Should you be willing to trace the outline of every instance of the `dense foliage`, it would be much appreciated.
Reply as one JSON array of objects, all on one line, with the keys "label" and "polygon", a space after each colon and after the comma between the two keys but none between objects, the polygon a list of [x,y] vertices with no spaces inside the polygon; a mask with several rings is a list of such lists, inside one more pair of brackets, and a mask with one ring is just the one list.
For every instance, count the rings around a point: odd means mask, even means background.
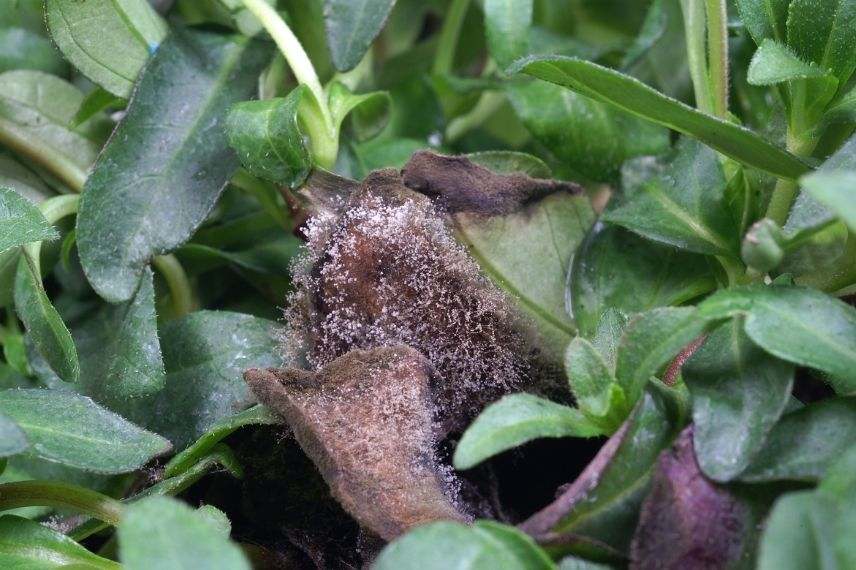
[{"label": "dense foliage", "polygon": [[[214,568],[541,569],[666,568],[853,569],[856,561],[856,0],[2,0],[0,15],[0,568]],[[343,301],[378,257],[396,278],[359,300],[409,321],[369,330],[378,345],[407,343],[382,354],[409,367],[366,402],[344,388],[311,401],[313,385],[362,383],[366,353],[355,351],[353,310]],[[433,500],[441,521],[410,527],[394,510]],[[310,352],[295,357],[295,329],[327,326]],[[406,471],[421,462],[442,475],[444,488]],[[393,186],[397,204],[373,201],[370,189]],[[301,387],[304,400],[265,387],[279,381]],[[315,303],[308,317],[297,318],[297,302]],[[317,315],[341,303],[338,320]],[[445,387],[424,404],[439,375]]]}]

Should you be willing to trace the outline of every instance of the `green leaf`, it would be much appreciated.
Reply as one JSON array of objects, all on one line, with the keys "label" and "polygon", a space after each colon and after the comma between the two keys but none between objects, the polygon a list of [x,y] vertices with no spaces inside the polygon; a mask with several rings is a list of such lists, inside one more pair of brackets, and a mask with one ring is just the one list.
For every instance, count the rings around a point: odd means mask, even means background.
[{"label": "green leaf", "polygon": [[726,323],[711,334],[704,344],[683,366],[682,374],[693,398],[693,413],[695,454],[701,469],[707,476],[717,481],[727,482],[741,474],[759,450],[763,447],[769,433],[779,419],[789,401],[794,377],[794,366],[768,355],[753,344],[744,333],[742,320],[738,318]]},{"label": "green leaf", "polygon": [[669,22],[669,13],[665,0],[653,0],[650,5],[638,34],[631,45],[625,52],[621,62],[621,69],[627,69],[638,63],[664,35],[667,30]]},{"label": "green leaf", "polygon": [[146,0],[88,0],[84,2],[73,0],[45,0],[45,17],[53,38],[65,57],[87,77],[117,96],[127,98],[141,69],[169,31],[166,24]]},{"label": "green leaf", "polygon": [[181,502],[167,497],[156,496],[146,498],[127,506],[127,511],[118,528],[119,552],[122,567],[128,570],[188,570],[202,568],[213,570],[249,570],[250,566],[240,548],[223,536],[221,531],[209,520]]},{"label": "green leaf", "polygon": [[205,32],[176,30],[160,47],[140,78],[125,117],[104,149],[84,188],[77,220],[78,249],[84,270],[95,291],[109,302],[120,302],[131,298],[145,266],[153,256],[170,251],[187,240],[210,212],[226,183],[238,167],[237,157],[228,146],[224,125],[228,107],[253,95],[258,75],[265,63],[268,50],[263,44],[238,37],[223,36]]},{"label": "green leaf", "polygon": [[841,84],[846,84],[856,67],[856,42],[853,35],[856,30],[856,0],[792,0],[789,5],[787,24],[787,43],[803,60],[810,61],[825,69],[831,70]]},{"label": "green leaf", "polygon": [[28,252],[24,251],[19,263],[14,285],[14,298],[16,311],[38,351],[57,375],[66,382],[76,382],[79,377],[79,357],[72,336],[59,314],[52,304],[43,286],[37,265],[38,261],[31,258]]},{"label": "green leaf", "polygon": [[800,365],[818,369],[832,375],[828,380],[839,394],[848,394],[856,391],[856,309],[839,300],[814,289],[783,286],[741,288],[723,291],[708,300],[704,304],[732,303],[747,314],[745,329],[751,340],[768,352],[784,360]]},{"label": "green leaf", "polygon": [[[26,450],[29,446],[26,436],[16,423],[4,415],[0,414],[0,457],[6,457],[20,453]],[[0,469],[1,474],[3,469]]]},{"label": "green leaf", "polygon": [[390,12],[395,4],[395,0],[324,0],[324,17],[327,41],[334,65],[338,71],[346,71],[355,67],[363,57],[372,42],[380,32]]},{"label": "green leaf", "polygon": [[534,178],[552,178],[552,172],[548,165],[538,157],[522,152],[497,150],[495,151],[482,151],[465,155],[470,161],[496,173],[503,174],[522,173]]},{"label": "green leaf", "polygon": [[515,65],[514,71],[520,71],[547,81],[561,85],[600,101],[609,103],[627,112],[691,136],[724,154],[742,163],[784,178],[794,179],[807,172],[810,168],[797,157],[777,147],[751,131],[735,124],[707,115],[660,93],[633,78],[593,63],[579,59],[555,56],[529,58]]},{"label": "green leaf", "polygon": [[647,382],[661,371],[686,346],[704,332],[710,326],[708,320],[701,317],[695,308],[687,307],[660,307],[644,313],[631,322],[625,332],[618,350],[616,368],[616,375],[619,385],[623,388],[629,404],[633,405],[642,394]]},{"label": "green leaf", "polygon": [[736,0],[737,7],[742,21],[755,41],[759,45],[766,39],[772,39],[779,42],[784,42],[786,38],[786,21],[788,17],[788,6],[792,0]]},{"label": "green leaf", "polygon": [[[804,233],[811,233],[834,220],[834,214],[823,204],[815,198],[812,191],[803,191],[798,196],[792,208],[784,230],[788,236],[794,238]],[[839,172],[856,170],[856,136],[851,136],[843,146],[824,162],[816,172],[825,175]],[[811,174],[803,178],[811,180]]]},{"label": "green leaf", "polygon": [[770,432],[765,444],[739,479],[748,482],[761,482],[783,480],[816,481],[823,477],[829,467],[846,451],[851,448],[856,438],[856,397],[827,399],[809,405],[785,415]]},{"label": "green leaf", "polygon": [[347,117],[351,115],[354,134],[358,140],[365,140],[373,137],[383,130],[387,123],[392,99],[387,91],[377,91],[356,94],[341,82],[333,81],[326,87],[328,94],[328,104],[337,133]]},{"label": "green leaf", "polygon": [[144,430],[96,404],[89,398],[72,393],[40,389],[14,389],[3,391],[0,400],[0,412],[13,419],[24,432],[31,443],[34,454],[47,460],[99,473],[122,473],[136,470],[154,457],[170,450],[169,442],[157,435]]},{"label": "green leaf", "polygon": [[34,203],[38,204],[55,193],[38,175],[11,156],[0,153],[0,186],[10,188],[23,197]]},{"label": "green leaf", "polygon": [[574,253],[594,221],[594,213],[587,197],[572,195],[568,192],[558,192],[540,200],[530,202],[517,211],[507,215],[487,217],[476,214],[461,213],[454,216],[456,234],[467,247],[483,271],[499,288],[505,291],[534,325],[535,345],[541,347],[546,358],[558,364],[562,362],[564,350],[575,332],[575,325],[565,309],[565,288],[568,273]]},{"label": "green leaf", "polygon": [[532,440],[545,437],[557,438],[562,437],[590,437],[602,434],[602,430],[589,421],[580,411],[530,394],[521,393],[506,396],[486,408],[466,430],[455,451],[453,462],[457,469],[468,469],[497,454]]},{"label": "green leaf", "polygon": [[856,170],[839,170],[837,171],[819,171],[806,176],[800,179],[801,185],[808,194],[827,207],[849,227],[852,232],[856,232]]},{"label": "green leaf", "polygon": [[[30,69],[61,76],[67,75],[68,65],[56,51],[49,40],[32,30],[17,26],[5,26],[0,23],[0,73],[15,69]],[[5,10],[14,10],[14,4],[5,6]]]},{"label": "green leaf", "polygon": [[611,308],[627,314],[641,312],[660,306],[681,304],[714,289],[717,284],[708,262],[704,257],[652,242],[617,226],[597,224],[576,253],[568,289],[574,318],[581,335],[587,338],[592,337],[604,312]]},{"label": "green leaf", "polygon": [[610,438],[583,472],[553,503],[521,524],[520,528],[539,542],[550,546],[552,555],[573,552],[581,540],[592,539],[607,549],[610,554],[627,557],[633,532],[637,524],[639,509],[649,487],[652,473],[661,451],[670,445],[676,434],[675,420],[666,399],[658,392],[646,392],[623,427]]},{"label": "green leaf", "polygon": [[66,184],[72,188],[81,188],[86,178],[86,173],[101,148],[106,124],[101,117],[72,129],[73,119],[85,97],[77,87],[57,77],[35,71],[17,70],[0,74],[0,143],[42,166],[48,166]]},{"label": "green leaf", "polygon": [[516,114],[538,142],[545,146],[558,162],[593,180],[608,181],[616,177],[623,162],[633,157],[663,153],[669,146],[668,131],[605,104],[548,83],[527,81],[511,81],[506,86],[506,91]]},{"label": "green leaf", "polygon": [[109,408],[120,410],[127,401],[160,391],[166,382],[157,328],[152,270],[146,268],[133,298],[124,304],[107,305],[72,332],[81,358],[81,390]]},{"label": "green leaf", "polygon": [[0,186],[0,253],[13,247],[36,241],[55,239],[59,236],[57,231],[51,227],[37,207],[9,187]]},{"label": "green leaf", "polygon": [[625,194],[616,206],[609,207],[602,218],[606,221],[621,225],[647,238],[690,251],[703,254],[736,256],[739,248],[739,234],[727,207],[726,182],[716,153],[696,141],[684,139],[678,146],[676,155],[661,171],[649,179],[624,186]]},{"label": "green leaf", "polygon": [[595,347],[582,337],[575,337],[569,345],[565,357],[565,367],[570,384],[571,390],[575,397],[577,406],[594,421],[602,421],[610,432],[615,431],[631,410],[627,409],[623,391],[616,382],[610,367]]},{"label": "green leaf", "polygon": [[485,18],[485,27],[489,52],[500,68],[505,68],[518,58],[527,55],[529,51],[529,30],[532,24],[533,10],[533,0],[485,0],[483,9]]},{"label": "green leaf", "polygon": [[45,570],[57,568],[73,568],[77,570],[120,569],[120,564],[94,554],[67,536],[32,520],[12,515],[0,516],[0,567],[24,570]]},{"label": "green leaf", "polygon": [[786,45],[767,39],[761,44],[752,59],[748,72],[748,82],[753,85],[770,85],[803,79],[822,78],[832,85],[833,92],[838,82],[825,68],[801,61]]},{"label": "green leaf", "polygon": [[242,376],[245,369],[277,367],[283,365],[278,354],[276,325],[269,321],[248,315],[223,311],[197,311],[180,319],[171,321],[162,327],[160,334],[163,359],[167,374],[165,387],[161,392],[144,401],[128,402],[126,416],[167,437],[179,452],[194,441],[251,403],[250,394]]},{"label": "green leaf", "polygon": [[301,85],[291,91],[287,97],[258,101],[244,101],[233,106],[228,115],[226,125],[230,144],[236,151],[244,167],[255,176],[294,188],[302,184],[312,168],[312,161],[298,125],[298,109],[306,88]]},{"label": "green leaf", "polygon": [[223,439],[242,427],[250,425],[271,425],[281,422],[272,412],[262,405],[256,405],[235,415],[227,416],[219,420],[204,434],[191,445],[184,450],[174,456],[166,466],[164,476],[169,477],[179,475],[198,462],[206,455]]},{"label": "green leaf", "polygon": [[451,522],[436,522],[421,526],[390,543],[380,554],[372,566],[377,570],[487,570],[499,568],[510,570],[545,570],[556,569],[555,565],[533,540],[513,527],[490,521],[478,521],[472,526]]},{"label": "green leaf", "polygon": [[835,515],[834,507],[829,500],[809,491],[787,494],[777,502],[767,522],[759,553],[758,570],[820,570],[837,567],[831,547],[832,521]]},{"label": "green leaf", "polygon": [[74,117],[72,125],[76,126],[81,124],[100,113],[113,107],[123,107],[126,103],[125,99],[116,96],[104,89],[99,87],[86,95]]}]

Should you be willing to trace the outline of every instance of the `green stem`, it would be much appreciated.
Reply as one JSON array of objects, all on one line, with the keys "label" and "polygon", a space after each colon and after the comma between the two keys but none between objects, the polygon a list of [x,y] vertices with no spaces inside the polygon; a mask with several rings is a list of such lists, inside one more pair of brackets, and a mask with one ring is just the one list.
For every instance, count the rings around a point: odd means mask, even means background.
[{"label": "green stem", "polygon": [[193,311],[196,305],[192,287],[188,278],[182,266],[173,254],[156,256],[153,261],[153,265],[161,274],[164,278],[169,289],[175,313],[175,317],[181,317]]},{"label": "green stem", "polygon": [[0,143],[17,153],[48,169],[70,188],[77,192],[81,191],[88,175],[74,162],[54,149],[42,144],[34,137],[21,136],[7,121],[0,119]]},{"label": "green stem", "polygon": [[440,36],[432,70],[434,74],[438,75],[447,74],[452,70],[455,52],[466,13],[471,0],[453,0],[444,21]]},{"label": "green stem", "polygon": [[[42,214],[51,226],[63,218],[77,213],[80,199],[80,195],[75,194],[73,195],[62,195],[52,197],[40,203],[38,207]],[[37,277],[41,280],[41,273],[39,261],[42,241],[25,244],[24,249],[26,254],[32,261],[32,267]]]},{"label": "green stem", "polygon": [[[784,226],[787,220],[792,205],[796,197],[798,189],[798,182],[794,180],[779,178],[773,190],[765,217],[770,219],[780,226]],[[816,141],[812,139],[801,139],[792,137],[789,132],[787,144],[787,149],[794,154],[801,156],[809,156],[814,149]]]},{"label": "green stem", "polygon": [[35,480],[0,484],[0,510],[7,510],[21,507],[42,506],[69,508],[84,513],[114,526],[118,524],[122,515],[123,507],[120,502],[100,493],[75,485],[52,481],[39,481]]},{"label": "green stem", "polygon": [[705,4],[707,20],[708,42],[708,59],[710,95],[712,99],[712,104],[714,115],[727,120],[728,110],[729,77],[728,52],[727,10],[726,0],[705,0]]},{"label": "green stem", "polygon": [[457,140],[466,133],[482,124],[497,111],[498,111],[505,101],[505,97],[502,92],[488,91],[481,95],[476,105],[466,114],[452,120],[447,127],[445,135],[446,142],[451,143]]},{"label": "green stem", "polygon": [[248,10],[256,16],[277,45],[288,63],[298,83],[306,85],[315,97],[327,127],[332,133],[333,127],[333,121],[326,103],[326,97],[314,67],[299,41],[292,31],[273,7],[263,0],[242,0]]},{"label": "green stem", "polygon": [[702,0],[681,0],[681,4],[684,23],[688,65],[693,85],[696,103],[696,107],[703,112],[710,113],[712,109],[705,49],[705,10]]}]

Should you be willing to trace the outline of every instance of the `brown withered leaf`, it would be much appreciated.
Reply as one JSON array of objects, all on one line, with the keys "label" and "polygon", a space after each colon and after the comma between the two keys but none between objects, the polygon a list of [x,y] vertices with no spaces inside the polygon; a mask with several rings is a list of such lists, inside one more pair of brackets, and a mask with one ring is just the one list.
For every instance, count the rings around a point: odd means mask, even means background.
[{"label": "brown withered leaf", "polygon": [[716,484],[703,475],[696,460],[693,443],[693,429],[691,425],[683,431],[672,448],[663,452],[659,458],[650,493],[643,503],[640,518],[631,547],[631,569],[644,570],[714,570],[751,567],[759,517],[756,506],[735,489]]},{"label": "brown withered leaf", "polygon": [[581,195],[583,189],[578,185],[562,181],[533,178],[521,173],[498,174],[474,163],[464,156],[446,156],[427,151],[417,151],[402,170],[404,185],[431,198],[449,213],[469,212],[478,214],[495,215],[513,212],[530,203],[560,191]]},{"label": "brown withered leaf", "polygon": [[416,525],[440,519],[464,521],[468,519],[455,505],[451,496],[450,482],[436,460],[430,364],[417,350],[403,346],[350,351],[314,372],[293,369],[275,370],[247,370],[245,379],[260,401],[284,417],[304,451],[312,460],[329,486],[332,494],[361,525],[388,541]]}]

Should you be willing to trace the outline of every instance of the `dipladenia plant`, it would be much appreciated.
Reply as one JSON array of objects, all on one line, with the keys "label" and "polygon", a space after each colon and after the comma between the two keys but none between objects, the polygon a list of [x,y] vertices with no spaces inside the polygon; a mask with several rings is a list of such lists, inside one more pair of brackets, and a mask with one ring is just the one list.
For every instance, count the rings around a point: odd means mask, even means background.
[{"label": "dipladenia plant", "polygon": [[0,12],[0,568],[419,568],[848,569],[856,567],[856,233],[856,1],[852,0],[481,0],[11,0]]}]

